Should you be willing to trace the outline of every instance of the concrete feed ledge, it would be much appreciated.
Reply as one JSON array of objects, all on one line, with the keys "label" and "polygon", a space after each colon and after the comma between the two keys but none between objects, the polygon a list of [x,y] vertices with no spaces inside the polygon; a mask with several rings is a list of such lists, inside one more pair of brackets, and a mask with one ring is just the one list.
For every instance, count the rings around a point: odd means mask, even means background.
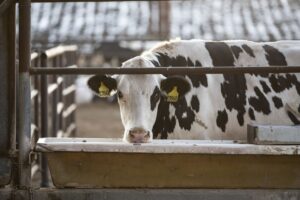
[{"label": "concrete feed ledge", "polygon": [[37,143],[36,147],[36,151],[41,152],[109,152],[132,153],[165,153],[170,154],[174,153],[193,154],[230,154],[251,155],[255,154],[262,155],[300,155],[300,145],[259,145],[247,144],[237,141],[220,141],[198,140],[155,140],[151,143],[137,144],[131,144],[123,142],[121,139],[88,138],[40,138]]}]

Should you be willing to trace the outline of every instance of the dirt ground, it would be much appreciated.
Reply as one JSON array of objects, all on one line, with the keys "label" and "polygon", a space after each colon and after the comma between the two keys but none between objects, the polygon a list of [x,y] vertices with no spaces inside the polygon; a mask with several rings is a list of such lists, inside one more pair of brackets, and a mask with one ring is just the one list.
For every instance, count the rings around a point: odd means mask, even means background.
[{"label": "dirt ground", "polygon": [[77,133],[76,137],[83,137],[104,138],[121,138],[123,134],[123,127],[120,116],[119,108],[117,103],[110,103],[102,101],[86,104],[78,105],[76,115]]}]

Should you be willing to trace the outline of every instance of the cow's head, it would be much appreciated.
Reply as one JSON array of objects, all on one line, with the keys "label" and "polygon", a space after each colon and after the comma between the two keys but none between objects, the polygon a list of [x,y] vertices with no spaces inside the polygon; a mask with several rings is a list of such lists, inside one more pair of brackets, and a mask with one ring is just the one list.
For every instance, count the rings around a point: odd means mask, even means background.
[{"label": "cow's head", "polygon": [[[122,122],[125,129],[123,140],[132,143],[143,143],[150,142],[153,138],[152,129],[156,119],[158,103],[162,101],[176,102],[178,99],[183,97],[190,89],[190,85],[188,81],[182,77],[176,76],[167,78],[161,75],[116,75],[112,76],[94,75],[88,81],[88,85],[94,93],[101,97],[106,97],[117,94],[120,108]],[[155,66],[150,61],[142,59],[141,57],[136,57],[123,63],[122,67],[127,68],[137,67],[144,68],[150,68]]]}]

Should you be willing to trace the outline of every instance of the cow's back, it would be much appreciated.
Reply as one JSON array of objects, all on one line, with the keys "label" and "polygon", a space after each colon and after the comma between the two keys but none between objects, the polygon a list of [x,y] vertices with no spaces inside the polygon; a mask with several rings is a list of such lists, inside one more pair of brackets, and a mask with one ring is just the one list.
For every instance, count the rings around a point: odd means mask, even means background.
[{"label": "cow's back", "polygon": [[[300,74],[262,74],[230,75],[226,74],[222,75],[208,75],[187,76],[193,88],[186,96],[177,103],[171,104],[161,101],[159,107],[168,106],[169,112],[158,110],[157,122],[154,126],[154,134],[161,134],[160,136],[164,138],[191,139],[245,139],[246,135],[246,127],[248,123],[291,125],[300,123]],[[220,41],[220,42],[197,40],[184,41],[168,42],[161,45],[144,54],[145,58],[150,58],[156,66],[203,66],[207,67],[238,66],[242,67],[249,66],[296,66],[300,65],[300,41],[285,41],[261,43],[257,43],[249,41]],[[176,124],[169,122],[176,119]]]}]

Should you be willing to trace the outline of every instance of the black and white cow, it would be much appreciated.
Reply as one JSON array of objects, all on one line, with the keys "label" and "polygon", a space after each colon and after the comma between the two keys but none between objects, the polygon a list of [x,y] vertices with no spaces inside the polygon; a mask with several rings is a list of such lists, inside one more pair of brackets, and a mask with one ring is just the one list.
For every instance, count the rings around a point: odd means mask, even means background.
[{"label": "black and white cow", "polygon": [[[250,123],[277,125],[291,125],[300,124],[300,74],[282,74],[210,75],[175,76],[166,77],[162,75],[116,75],[111,77],[96,75],[89,79],[88,84],[93,91],[100,96],[107,96],[117,92],[122,122],[124,126],[124,140],[131,143],[150,142],[152,138],[191,139],[225,139],[240,140],[246,138],[246,126]],[[122,67],[127,68],[139,67],[143,68],[189,66],[203,66],[207,67],[222,66],[271,66],[275,65],[286,66],[295,66],[300,65],[300,41],[286,41],[259,43],[248,41],[213,41],[193,40],[187,41],[180,40],[176,41],[164,42],[152,49],[123,63]]]}]

